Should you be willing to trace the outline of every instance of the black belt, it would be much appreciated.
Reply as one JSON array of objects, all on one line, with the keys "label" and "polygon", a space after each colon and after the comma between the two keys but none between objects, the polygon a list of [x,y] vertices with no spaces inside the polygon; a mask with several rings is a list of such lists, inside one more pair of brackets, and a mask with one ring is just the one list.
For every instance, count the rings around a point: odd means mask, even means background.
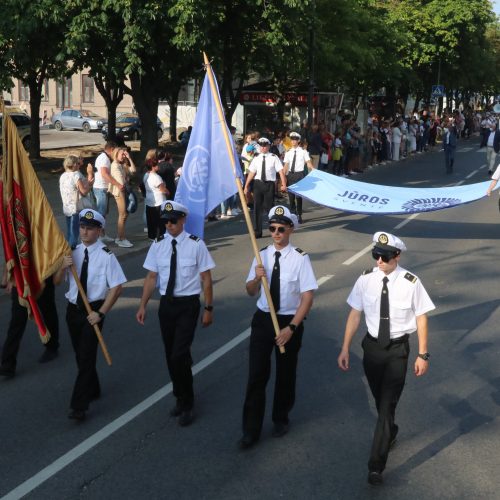
[{"label": "black belt", "polygon": [[[91,310],[95,310],[102,306],[103,302],[104,304],[104,299],[103,299],[95,301],[89,303]],[[86,308],[70,302],[68,302],[68,307],[75,309],[81,312],[87,312]]]},{"label": "black belt", "polygon": [[276,182],[274,181],[263,181],[259,179],[255,179],[255,181],[265,183],[270,183],[274,184]]},{"label": "black belt", "polygon": [[167,299],[166,295],[162,295],[162,298],[164,298],[170,301],[175,302],[179,302],[188,301],[196,299],[199,299],[200,295],[199,294],[195,294],[195,295],[172,297],[169,299]]},{"label": "black belt", "polygon": [[[390,345],[395,344],[403,343],[408,341],[409,337],[409,334],[404,334],[404,335],[395,339],[391,339],[390,344]],[[368,331],[366,336],[369,340],[377,342],[378,338],[371,335],[370,335]]]}]

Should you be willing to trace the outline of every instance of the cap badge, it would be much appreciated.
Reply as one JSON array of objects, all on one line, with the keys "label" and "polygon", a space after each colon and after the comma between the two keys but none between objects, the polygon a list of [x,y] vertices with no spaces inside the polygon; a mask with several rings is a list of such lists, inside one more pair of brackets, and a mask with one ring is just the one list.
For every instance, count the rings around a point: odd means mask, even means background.
[{"label": "cap badge", "polygon": [[87,213],[86,211],[84,218],[85,216],[85,218],[90,220],[94,218],[94,216],[93,212],[89,211]]},{"label": "cap badge", "polygon": [[388,240],[388,236],[384,233],[383,233],[379,236],[378,241],[378,242],[385,245],[386,244],[388,244],[389,238]]},{"label": "cap badge", "polygon": [[275,215],[280,216],[282,216],[284,213],[284,209],[281,207],[277,207],[275,210]]},{"label": "cap badge", "polygon": [[168,211],[172,211],[173,209],[173,207],[171,203],[167,203],[165,206],[165,210]]}]

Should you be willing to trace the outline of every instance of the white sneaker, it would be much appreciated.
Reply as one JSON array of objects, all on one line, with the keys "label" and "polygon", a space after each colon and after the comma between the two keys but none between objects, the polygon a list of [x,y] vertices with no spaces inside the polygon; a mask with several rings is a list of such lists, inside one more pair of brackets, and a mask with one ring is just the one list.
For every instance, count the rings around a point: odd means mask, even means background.
[{"label": "white sneaker", "polygon": [[116,241],[113,238],[106,235],[104,235],[100,237],[100,240],[103,242],[108,243],[106,242],[111,242]]},{"label": "white sneaker", "polygon": [[121,239],[116,239],[115,242],[119,247],[128,248],[134,247],[133,246],[133,245],[130,241],[126,239],[120,240]]},{"label": "white sneaker", "polygon": [[230,219],[231,217],[230,215],[226,215],[222,214],[220,217],[220,219],[226,220],[224,219]]},{"label": "white sneaker", "polygon": [[228,207],[226,214],[228,216],[232,216],[233,214],[232,215],[232,210],[229,208]]}]

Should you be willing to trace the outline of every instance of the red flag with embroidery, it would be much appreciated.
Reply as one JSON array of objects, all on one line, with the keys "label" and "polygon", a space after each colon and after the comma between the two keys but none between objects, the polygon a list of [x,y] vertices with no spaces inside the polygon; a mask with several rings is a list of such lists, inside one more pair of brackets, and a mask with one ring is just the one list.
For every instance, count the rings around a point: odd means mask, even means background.
[{"label": "red flag with embroidery", "polygon": [[44,288],[44,280],[54,274],[61,265],[64,255],[70,255],[71,250],[62,233],[18,135],[16,126],[3,108],[3,125],[2,129],[3,151],[0,192],[0,222],[5,259],[9,279],[13,280],[18,292],[20,304],[27,307],[29,315],[36,322],[42,342],[46,343],[50,338],[36,301]]}]

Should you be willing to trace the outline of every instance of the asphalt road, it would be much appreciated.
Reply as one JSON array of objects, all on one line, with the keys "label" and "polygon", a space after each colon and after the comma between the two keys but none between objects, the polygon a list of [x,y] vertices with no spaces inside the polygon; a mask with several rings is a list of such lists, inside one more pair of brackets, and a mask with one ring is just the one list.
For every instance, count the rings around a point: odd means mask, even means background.
[{"label": "asphalt road", "polygon": [[41,150],[46,150],[72,147],[87,146],[106,143],[100,131],[93,131],[86,133],[81,131],[67,130],[58,131],[54,129],[40,129],[40,138]]},{"label": "asphalt road", "polygon": [[[244,294],[244,281],[252,258],[242,218],[209,224],[205,237],[215,260],[215,324],[198,330],[192,351],[195,365],[196,421],[190,428],[179,428],[168,412],[173,403],[156,314],[158,299],[151,300],[145,328],[134,320],[145,272],[142,268],[146,247],[139,213],[131,217],[129,229],[133,250],[116,249],[129,281],[119,302],[107,317],[104,334],[115,364],[108,368],[100,355],[98,367],[104,395],[92,405],[87,422],[76,424],[65,417],[77,368],[64,324],[64,286],[58,290],[62,343],[60,358],[45,366],[36,363],[42,349],[33,325],[28,326],[18,361],[18,374],[14,379],[0,382],[0,496],[14,499],[25,492],[30,499],[126,499],[145,498],[186,499],[421,499],[499,498],[500,384],[498,326],[500,319],[498,277],[495,264],[498,260],[500,231],[497,195],[475,203],[415,217],[354,215],[307,204],[305,223],[295,234],[294,243],[308,252],[321,285],[308,319],[299,363],[297,396],[289,433],[281,439],[272,438],[269,410],[260,443],[245,453],[237,449],[248,364],[248,328],[256,301]],[[375,489],[366,483],[366,465],[376,412],[361,368],[361,329],[354,341],[350,373],[341,373],[336,364],[347,313],[346,297],[361,271],[373,265],[369,251],[363,253],[377,229],[395,233],[408,245],[400,263],[419,276],[438,308],[430,314],[430,371],[418,380],[410,371],[398,409],[399,441],[389,458],[384,487]],[[477,152],[477,142],[460,142],[454,175],[444,176],[443,154],[438,152],[371,170],[355,180],[384,184],[420,187],[487,181],[484,152]],[[9,317],[9,299],[0,300],[0,332],[5,332]],[[42,178],[48,193],[55,193],[56,178]],[[268,403],[274,384],[269,382]],[[411,357],[417,352],[414,337]]]}]

